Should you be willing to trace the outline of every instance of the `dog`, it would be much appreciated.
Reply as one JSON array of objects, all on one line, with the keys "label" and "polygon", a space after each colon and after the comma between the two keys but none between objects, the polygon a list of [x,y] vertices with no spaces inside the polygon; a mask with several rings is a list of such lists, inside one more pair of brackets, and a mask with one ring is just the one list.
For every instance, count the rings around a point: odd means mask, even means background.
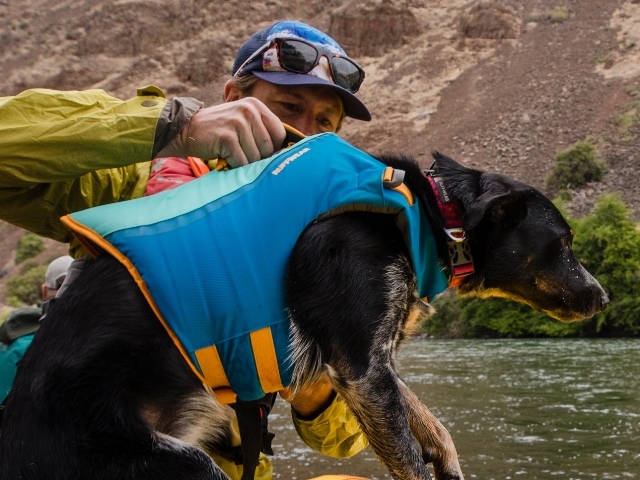
[{"label": "dog", "polygon": [[[90,261],[61,298],[56,299],[22,362],[6,404],[0,435],[0,479],[222,479],[227,478],[206,453],[227,446],[232,409],[221,404],[195,373],[164,328],[130,273],[113,256],[104,254]],[[344,398],[381,462],[395,479],[431,479],[427,464],[432,463],[437,480],[463,479],[455,447],[447,430],[396,373],[396,349],[433,310],[427,299],[420,298],[412,255],[396,215],[375,211],[349,211],[313,220],[295,240],[280,287],[284,291],[291,332],[292,392],[311,386],[327,372],[336,391]],[[532,187],[497,174],[470,169],[437,152],[431,173],[423,171],[414,159],[404,156],[380,156],[377,161],[404,173],[404,182],[430,222],[440,267],[452,277],[461,264],[460,257],[473,258],[473,270],[462,268],[457,287],[460,294],[513,299],[563,321],[576,321],[601,311],[609,301],[604,290],[576,259],[571,249],[572,231],[552,202]],[[451,229],[442,206],[452,201],[457,205],[462,225]]]}]

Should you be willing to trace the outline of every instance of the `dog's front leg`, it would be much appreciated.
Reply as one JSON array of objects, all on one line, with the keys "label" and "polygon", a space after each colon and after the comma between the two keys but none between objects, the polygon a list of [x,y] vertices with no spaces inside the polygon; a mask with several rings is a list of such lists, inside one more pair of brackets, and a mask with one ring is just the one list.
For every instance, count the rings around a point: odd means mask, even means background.
[{"label": "dog's front leg", "polygon": [[411,433],[402,395],[398,387],[399,381],[395,372],[386,365],[370,365],[365,375],[354,379],[350,372],[337,368],[329,367],[329,373],[336,389],[342,396],[353,413],[358,420],[374,451],[395,480],[430,480],[431,476],[424,462]]},{"label": "dog's front leg", "polygon": [[436,480],[464,480],[459,463],[457,452],[449,432],[421,401],[417,395],[399,378],[398,384],[408,418],[410,427],[413,434],[422,448],[424,462],[433,463]]}]

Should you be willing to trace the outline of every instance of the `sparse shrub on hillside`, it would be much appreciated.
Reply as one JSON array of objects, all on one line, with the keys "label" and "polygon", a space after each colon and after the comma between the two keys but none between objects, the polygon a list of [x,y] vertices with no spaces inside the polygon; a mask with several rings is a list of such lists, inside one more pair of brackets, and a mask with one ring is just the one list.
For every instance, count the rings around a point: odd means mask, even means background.
[{"label": "sparse shrub on hillside", "polygon": [[637,131],[640,126],[640,103],[634,103],[621,114],[615,118],[615,123],[624,140],[628,142],[637,139]]},{"label": "sparse shrub on hillside", "polygon": [[24,274],[28,271],[33,268],[35,268],[41,265],[35,260],[31,259],[23,262],[20,266],[20,274]]},{"label": "sparse shrub on hillside", "polygon": [[556,199],[560,202],[567,202],[571,201],[573,197],[570,191],[566,189],[563,189],[558,192]]},{"label": "sparse shrub on hillside", "polygon": [[[12,306],[21,306],[20,304],[31,305],[38,303],[41,298],[40,288],[43,283],[47,265],[39,265],[29,269],[24,273],[11,278],[7,282],[7,295],[9,302]],[[20,303],[16,305],[16,301]]]},{"label": "sparse shrub on hillside", "polygon": [[555,6],[552,10],[548,10],[542,11],[535,10],[531,13],[526,18],[528,22],[549,22],[560,23],[566,21],[569,17],[569,12],[568,7],[564,6]]},{"label": "sparse shrub on hillside", "polygon": [[563,22],[568,19],[569,16],[568,7],[564,6],[555,6],[550,14],[550,20],[553,22]]},{"label": "sparse shrub on hillside", "polygon": [[547,180],[547,185],[551,188],[557,191],[567,188],[578,188],[589,182],[602,180],[605,165],[603,161],[597,157],[595,144],[590,140],[576,142],[571,148],[556,155],[556,162],[554,167]]},{"label": "sparse shrub on hillside", "polygon": [[43,239],[37,235],[32,233],[27,233],[19,239],[15,260],[15,263],[18,264],[27,259],[32,258],[42,251],[45,248]]}]

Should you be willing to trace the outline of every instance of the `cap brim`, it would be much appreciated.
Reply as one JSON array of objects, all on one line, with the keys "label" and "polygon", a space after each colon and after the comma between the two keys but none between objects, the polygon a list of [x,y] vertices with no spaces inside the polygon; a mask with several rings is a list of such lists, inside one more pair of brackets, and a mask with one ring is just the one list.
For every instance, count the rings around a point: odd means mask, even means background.
[{"label": "cap brim", "polygon": [[367,121],[371,121],[371,114],[365,105],[353,94],[347,90],[335,84],[321,78],[311,75],[300,74],[289,72],[277,72],[253,71],[252,73],[257,77],[263,80],[276,85],[297,86],[317,85],[329,87],[341,98],[345,111],[346,116],[360,120]]}]

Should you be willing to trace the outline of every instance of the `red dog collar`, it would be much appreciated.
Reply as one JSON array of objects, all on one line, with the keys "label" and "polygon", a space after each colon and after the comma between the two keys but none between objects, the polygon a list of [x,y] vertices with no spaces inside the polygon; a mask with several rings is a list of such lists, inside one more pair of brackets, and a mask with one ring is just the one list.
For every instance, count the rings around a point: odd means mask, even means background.
[{"label": "red dog collar", "polygon": [[449,263],[451,272],[448,288],[457,287],[463,283],[466,277],[474,273],[474,264],[466,234],[463,228],[462,218],[457,200],[448,194],[441,177],[430,173],[426,175],[436,198],[438,207],[444,224],[444,230],[448,238]]}]

